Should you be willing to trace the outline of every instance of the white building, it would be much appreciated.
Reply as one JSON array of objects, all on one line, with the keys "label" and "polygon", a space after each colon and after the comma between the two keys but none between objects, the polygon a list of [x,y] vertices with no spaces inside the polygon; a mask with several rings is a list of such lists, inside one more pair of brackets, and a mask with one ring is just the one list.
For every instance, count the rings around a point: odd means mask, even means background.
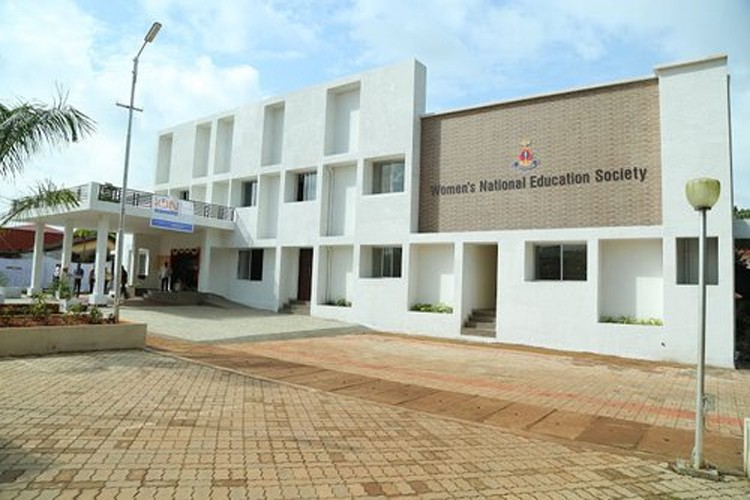
[{"label": "white building", "polygon": [[[159,136],[154,193],[194,201],[194,233],[182,234],[149,227],[151,196],[129,192],[127,230],[133,233],[130,277],[137,286],[158,288],[157,269],[169,259],[183,285],[262,309],[279,310],[292,300],[309,301],[311,315],[358,323],[380,330],[518,344],[648,359],[695,362],[697,326],[697,216],[684,198],[685,181],[705,175],[721,180],[723,193],[708,217],[709,263],[707,363],[719,366],[734,366],[734,313],[732,191],[728,81],[725,55],[658,68],[648,77],[434,114],[425,114],[426,68],[416,61],[386,67],[165,129]],[[63,213],[29,214],[25,219],[108,230],[116,226],[117,205],[100,198],[101,185],[81,187],[81,208]],[[452,312],[416,312],[415,304],[447,305]],[[614,324],[609,319],[622,317],[657,324]]]}]

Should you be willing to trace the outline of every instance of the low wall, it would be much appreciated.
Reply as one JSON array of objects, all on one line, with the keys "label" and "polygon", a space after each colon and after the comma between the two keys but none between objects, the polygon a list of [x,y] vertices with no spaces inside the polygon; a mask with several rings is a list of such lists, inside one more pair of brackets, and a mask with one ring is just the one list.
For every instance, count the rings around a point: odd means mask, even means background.
[{"label": "low wall", "polygon": [[147,327],[144,323],[123,323],[116,324],[80,325],[0,328],[0,357],[11,356],[36,355],[70,352],[93,351],[123,349],[141,349],[145,347],[145,339]]}]

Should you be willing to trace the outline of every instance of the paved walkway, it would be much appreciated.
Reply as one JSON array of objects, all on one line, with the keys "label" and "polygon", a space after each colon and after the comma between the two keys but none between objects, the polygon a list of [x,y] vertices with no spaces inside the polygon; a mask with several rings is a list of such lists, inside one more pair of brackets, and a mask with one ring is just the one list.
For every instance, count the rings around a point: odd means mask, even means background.
[{"label": "paved walkway", "polygon": [[354,331],[363,331],[362,327],[341,322],[308,316],[281,314],[243,307],[222,308],[218,307],[193,305],[187,306],[159,306],[127,305],[121,309],[121,317],[126,320],[148,323],[149,332],[196,342],[210,342],[230,339],[245,340],[281,339],[350,333]]},{"label": "paved walkway", "polygon": [[[490,425],[440,417],[404,408],[277,382],[271,382],[148,352],[133,351],[0,360],[0,499],[45,498],[168,498],[173,499],[366,497],[578,499],[625,498],[748,498],[750,483],[736,478],[714,482],[677,475],[653,461],[631,453],[612,453],[591,444],[559,442],[511,433]],[[203,345],[220,353],[223,347]]]}]

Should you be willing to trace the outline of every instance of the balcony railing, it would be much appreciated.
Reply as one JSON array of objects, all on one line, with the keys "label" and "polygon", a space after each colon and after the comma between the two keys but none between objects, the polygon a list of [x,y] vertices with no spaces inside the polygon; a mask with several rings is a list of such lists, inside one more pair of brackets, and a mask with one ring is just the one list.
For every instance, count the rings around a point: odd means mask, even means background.
[{"label": "balcony railing", "polygon": [[[226,206],[198,201],[190,200],[193,204],[195,216],[221,220],[234,221],[234,208]],[[125,198],[126,206],[130,206],[150,209],[152,206],[152,201],[154,193],[128,189]],[[103,184],[99,186],[97,198],[100,201],[116,203],[120,203],[122,192],[120,187],[109,184]]]}]

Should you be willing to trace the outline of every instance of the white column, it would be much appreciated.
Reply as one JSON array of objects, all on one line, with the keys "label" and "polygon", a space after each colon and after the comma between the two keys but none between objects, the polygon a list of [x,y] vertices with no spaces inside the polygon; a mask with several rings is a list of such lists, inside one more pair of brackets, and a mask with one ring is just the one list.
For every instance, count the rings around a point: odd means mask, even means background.
[{"label": "white column", "polygon": [[74,229],[71,221],[65,221],[64,230],[64,234],[62,247],[61,260],[61,268],[66,268],[71,269],[72,251],[73,235]]},{"label": "white column", "polygon": [[96,253],[95,264],[95,282],[94,293],[89,296],[89,302],[97,305],[106,305],[108,297],[104,292],[105,271],[107,251],[107,247],[109,227],[109,221],[107,216],[101,215],[98,220],[97,227]]},{"label": "white column", "polygon": [[44,271],[43,265],[44,249],[44,231],[45,225],[38,221],[35,225],[35,235],[31,274],[31,281],[27,291],[28,295],[31,295],[42,290],[42,275]]},{"label": "white column", "polygon": [[200,253],[198,284],[198,291],[203,292],[209,292],[209,269],[211,257],[211,249],[213,238],[213,230],[207,227],[204,231]]}]

